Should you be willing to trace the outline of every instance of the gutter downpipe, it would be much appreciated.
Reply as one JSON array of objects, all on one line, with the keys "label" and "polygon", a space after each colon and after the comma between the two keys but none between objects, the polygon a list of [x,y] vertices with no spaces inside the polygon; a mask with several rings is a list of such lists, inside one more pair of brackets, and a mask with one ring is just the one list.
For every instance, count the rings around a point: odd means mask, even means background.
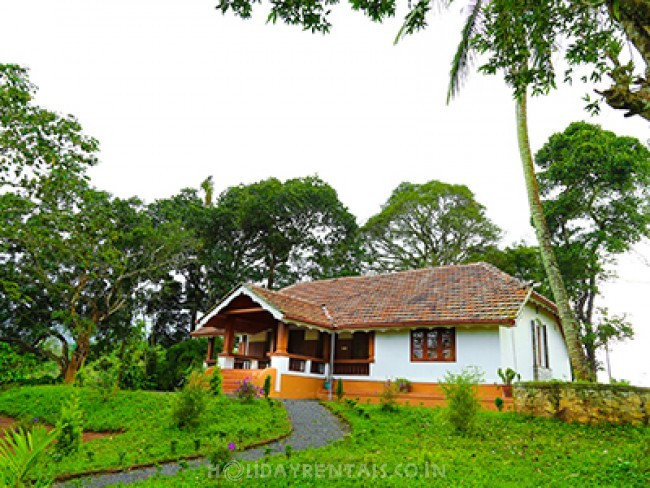
[{"label": "gutter downpipe", "polygon": [[[329,386],[328,391],[328,400],[332,402],[333,396],[333,375],[334,359],[335,337],[335,333],[333,329],[330,333],[330,353],[328,373],[328,382]],[[330,314],[325,304],[323,304],[322,307],[324,313],[334,329],[336,328],[336,324],[333,318]]]}]

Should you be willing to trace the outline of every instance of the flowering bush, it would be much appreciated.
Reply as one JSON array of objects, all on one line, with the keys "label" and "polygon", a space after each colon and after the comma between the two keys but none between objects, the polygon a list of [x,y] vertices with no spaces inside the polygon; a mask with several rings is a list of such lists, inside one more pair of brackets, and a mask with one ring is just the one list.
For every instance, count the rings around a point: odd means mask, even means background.
[{"label": "flowering bush", "polygon": [[235,391],[236,398],[240,400],[245,402],[249,402],[257,398],[258,398],[264,394],[264,389],[253,384],[252,379],[247,377],[243,379],[240,383],[238,387]]},{"label": "flowering bush", "polygon": [[234,442],[230,442],[227,446],[221,446],[215,449],[209,453],[208,458],[211,464],[216,471],[219,477],[224,468],[233,458],[236,450],[236,446]]}]

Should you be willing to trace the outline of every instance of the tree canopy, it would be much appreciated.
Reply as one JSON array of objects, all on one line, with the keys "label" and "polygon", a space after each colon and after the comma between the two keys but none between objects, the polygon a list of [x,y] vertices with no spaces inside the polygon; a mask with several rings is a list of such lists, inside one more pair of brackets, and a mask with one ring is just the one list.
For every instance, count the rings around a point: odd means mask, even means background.
[{"label": "tree canopy", "polygon": [[[41,200],[38,205],[26,198],[8,192],[0,197],[0,213],[5,218],[0,234],[3,270],[1,274],[4,292],[0,297],[3,311],[0,320],[0,339],[13,343],[28,351],[48,356],[57,363],[68,380],[72,379],[89,354],[92,340],[107,334],[116,338],[128,333],[137,294],[145,282],[153,277],[156,270],[178,257],[183,241],[182,233],[172,226],[154,226],[144,210],[142,203],[136,199],[122,200],[92,189],[86,189],[77,196],[70,205],[62,205],[60,200]],[[58,354],[46,347],[48,339],[56,339],[60,346]]]},{"label": "tree canopy", "polygon": [[578,319],[581,325],[582,338],[593,375],[597,371],[596,350],[599,335],[594,323],[594,315],[599,286],[610,274],[608,266],[614,262],[617,255],[627,251],[636,243],[650,234],[650,151],[636,138],[619,136],[596,125],[575,121],[562,132],[552,135],[536,155],[535,160],[540,169],[539,175],[540,191],[543,198],[544,213],[555,245],[563,276]]},{"label": "tree canopy", "polygon": [[368,251],[370,268],[386,271],[403,270],[442,265],[457,264],[469,261],[496,245],[501,230],[485,216],[485,208],[475,200],[473,193],[465,185],[452,185],[433,180],[424,184],[401,183],[393,192],[379,214],[371,217],[362,229]]},{"label": "tree canopy", "polygon": [[289,179],[283,183],[274,177],[257,183],[229,188],[219,196],[216,206],[234,226],[235,237],[247,241],[248,273],[254,273],[256,281],[263,281],[268,288],[285,286],[303,279],[315,279],[354,274],[358,272],[359,242],[358,228],[355,218],[339,200],[333,188],[317,177]]}]

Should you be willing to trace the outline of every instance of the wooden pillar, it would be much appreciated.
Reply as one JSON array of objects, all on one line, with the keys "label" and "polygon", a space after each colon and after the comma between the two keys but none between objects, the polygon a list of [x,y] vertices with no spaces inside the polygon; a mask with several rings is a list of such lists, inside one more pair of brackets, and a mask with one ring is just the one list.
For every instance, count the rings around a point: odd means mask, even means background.
[{"label": "wooden pillar", "polygon": [[225,325],[225,331],[224,340],[223,351],[222,355],[227,356],[231,356],[234,345],[234,325],[232,321],[228,320]]},{"label": "wooden pillar", "polygon": [[206,361],[210,361],[213,359],[214,343],[215,338],[213,337],[209,337],[208,340],[208,344]]},{"label": "wooden pillar", "polygon": [[323,359],[327,362],[329,362],[330,358],[330,347],[331,343],[330,334],[322,333],[321,331],[322,342],[323,346],[322,351],[323,349]]},{"label": "wooden pillar", "polygon": [[288,330],[286,324],[278,320],[277,325],[277,332],[275,352],[277,354],[286,354],[288,345]]},{"label": "wooden pillar", "polygon": [[368,358],[370,361],[374,361],[375,347],[375,333],[373,332],[369,332],[368,335]]}]

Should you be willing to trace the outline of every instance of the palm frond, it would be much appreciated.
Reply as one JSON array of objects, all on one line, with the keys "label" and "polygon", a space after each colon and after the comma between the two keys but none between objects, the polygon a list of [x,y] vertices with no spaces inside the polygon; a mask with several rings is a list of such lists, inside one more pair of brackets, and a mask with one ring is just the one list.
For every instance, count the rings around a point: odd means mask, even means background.
[{"label": "palm frond", "polygon": [[447,95],[447,104],[459,93],[462,83],[467,76],[472,60],[472,55],[471,38],[481,30],[483,17],[482,12],[484,0],[477,0],[468,4],[469,13],[462,31],[461,39],[452,62],[452,66],[450,72],[450,80]]}]

